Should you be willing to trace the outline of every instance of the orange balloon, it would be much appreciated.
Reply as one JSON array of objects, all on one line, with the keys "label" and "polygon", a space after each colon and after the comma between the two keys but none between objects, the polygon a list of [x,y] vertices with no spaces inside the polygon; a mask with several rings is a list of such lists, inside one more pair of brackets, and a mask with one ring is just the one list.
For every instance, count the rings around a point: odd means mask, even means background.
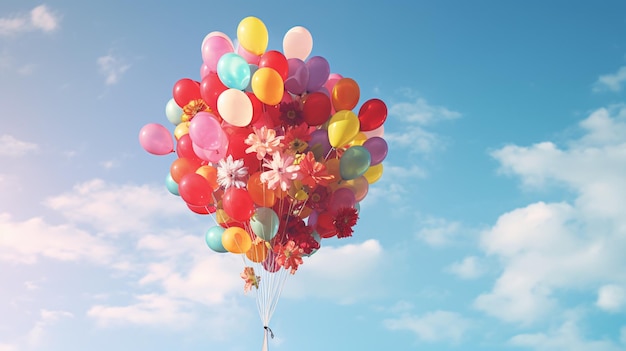
[{"label": "orange balloon", "polygon": [[197,173],[204,177],[209,183],[213,190],[218,189],[219,185],[217,181],[217,170],[215,167],[208,165],[204,165],[199,167],[196,171],[196,173]]},{"label": "orange balloon", "polygon": [[345,110],[351,110],[357,106],[360,96],[360,90],[359,86],[356,81],[350,78],[343,78],[338,80],[332,90],[331,99],[333,106],[336,111]]},{"label": "orange balloon", "polygon": [[310,216],[310,215],[313,211],[310,207],[306,206],[304,206],[304,207],[297,216],[303,219],[304,219]]},{"label": "orange balloon", "polygon": [[256,205],[262,207],[271,207],[275,204],[276,200],[276,195],[274,191],[269,189],[266,184],[261,182],[260,177],[261,172],[254,172],[249,178],[247,185],[248,192]]},{"label": "orange balloon", "polygon": [[222,237],[222,244],[225,249],[231,253],[240,254],[246,253],[252,246],[252,242],[250,236],[243,228],[237,227],[229,227],[223,232]]},{"label": "orange balloon", "polygon": [[333,186],[337,186],[337,183],[342,179],[340,173],[340,159],[336,158],[330,158],[332,159],[328,159],[325,163],[328,174],[335,176],[334,177],[333,181],[329,184],[329,188],[333,189],[332,188]]},{"label": "orange balloon", "polygon": [[189,159],[185,158],[178,158],[173,161],[170,167],[170,173],[173,179],[176,183],[180,183],[180,182],[184,175],[195,172],[199,165]]},{"label": "orange balloon", "polygon": [[258,263],[263,262],[266,258],[268,253],[268,249],[265,241],[261,241],[256,244],[252,244],[252,246],[246,253],[246,257],[252,261]]},{"label": "orange balloon", "polygon": [[278,72],[272,68],[268,67],[262,67],[257,69],[253,75],[251,81],[251,87],[253,92],[260,101],[268,105],[276,105],[280,103],[284,94],[284,81]]}]

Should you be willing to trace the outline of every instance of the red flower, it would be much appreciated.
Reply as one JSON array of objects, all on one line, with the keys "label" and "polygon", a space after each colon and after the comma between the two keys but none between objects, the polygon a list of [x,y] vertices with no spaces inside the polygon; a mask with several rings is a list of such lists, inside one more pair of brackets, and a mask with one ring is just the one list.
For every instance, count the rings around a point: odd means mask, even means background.
[{"label": "red flower", "polygon": [[298,268],[303,262],[302,256],[303,252],[302,248],[298,247],[293,240],[289,240],[285,245],[278,245],[274,247],[274,251],[277,255],[276,259],[276,263],[286,269],[290,270],[290,274],[295,274]]},{"label": "red flower", "polygon": [[301,104],[298,100],[286,103],[280,103],[280,110],[281,114],[280,116],[280,120],[283,126],[295,126],[301,124],[304,120],[302,112]]},{"label": "red flower", "polygon": [[313,152],[308,152],[300,161],[299,165],[300,167],[299,173],[301,174],[301,181],[303,185],[308,185],[311,189],[317,185],[326,186],[334,179],[334,175],[328,173],[325,165],[321,163],[316,161]]},{"label": "red flower", "polygon": [[309,196],[306,205],[312,209],[320,211],[324,210],[327,208],[330,197],[330,192],[326,186],[317,186]]},{"label": "red flower", "polygon": [[318,241],[312,236],[313,228],[305,224],[305,222],[299,217],[294,216],[290,216],[289,222],[287,225],[287,238],[295,242],[296,246],[300,247],[303,251],[303,254],[309,255],[315,250],[319,249],[320,245]]},{"label": "red flower", "polygon": [[357,210],[351,207],[341,207],[337,212],[335,216],[334,224],[337,231],[337,237],[340,238],[351,237],[353,232],[353,226],[357,224],[358,216]]},{"label": "red flower", "polygon": [[303,153],[308,147],[308,142],[311,138],[310,131],[310,127],[306,123],[302,123],[294,127],[289,127],[285,134],[284,143],[288,151],[295,154],[298,153]]}]

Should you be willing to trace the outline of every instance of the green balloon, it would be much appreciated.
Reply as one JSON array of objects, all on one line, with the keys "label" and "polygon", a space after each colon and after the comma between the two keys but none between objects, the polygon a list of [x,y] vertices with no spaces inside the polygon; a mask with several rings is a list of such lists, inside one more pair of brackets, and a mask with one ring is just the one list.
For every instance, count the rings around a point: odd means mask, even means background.
[{"label": "green balloon", "polygon": [[279,217],[273,209],[265,207],[259,207],[250,219],[250,225],[252,232],[262,239],[266,241],[270,240],[277,234],[279,226]]},{"label": "green balloon", "polygon": [[362,146],[356,145],[347,149],[340,158],[340,166],[339,164],[341,179],[350,180],[360,177],[367,171],[370,166],[371,160],[371,155],[368,149]]}]

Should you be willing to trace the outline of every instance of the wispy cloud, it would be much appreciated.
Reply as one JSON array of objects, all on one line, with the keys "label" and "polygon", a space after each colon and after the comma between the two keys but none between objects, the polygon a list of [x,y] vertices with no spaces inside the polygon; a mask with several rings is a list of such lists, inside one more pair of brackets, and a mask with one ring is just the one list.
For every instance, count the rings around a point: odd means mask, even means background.
[{"label": "wispy cloud", "polygon": [[25,141],[20,140],[11,135],[5,134],[0,136],[0,156],[6,156],[17,157],[22,156],[30,152],[34,152],[38,150],[39,146],[37,144]]},{"label": "wispy cloud", "polygon": [[593,86],[593,91],[597,92],[608,91],[617,92],[621,91],[623,86],[626,81],[626,66],[622,66],[614,73],[602,75],[597,79]]},{"label": "wispy cloud", "polygon": [[430,342],[446,342],[456,344],[460,342],[471,327],[472,321],[455,312],[438,310],[421,315],[406,315],[396,318],[384,320],[384,324],[387,329],[394,330],[403,330],[413,332],[419,340]]},{"label": "wispy cloud", "polygon": [[97,64],[99,68],[100,73],[105,77],[105,85],[113,85],[119,82],[119,81],[127,70],[132,66],[125,62],[123,58],[116,56],[112,54],[107,54],[109,55],[102,56],[97,59]]},{"label": "wispy cloud", "polygon": [[55,31],[59,26],[60,20],[60,16],[56,13],[52,11],[45,5],[41,5],[34,8],[28,13],[22,13],[0,18],[0,36],[10,36],[26,32],[37,31],[41,31],[46,33]]},{"label": "wispy cloud", "polygon": [[596,303],[597,306],[603,310],[611,312],[619,312],[623,310],[626,306],[626,287],[614,284],[609,284],[601,287],[598,291],[598,297]]},{"label": "wispy cloud", "polygon": [[485,273],[486,269],[485,265],[481,261],[481,259],[475,256],[467,256],[462,261],[453,263],[447,268],[450,273],[454,274],[463,279],[473,279],[477,278],[481,276]]},{"label": "wispy cloud", "polygon": [[60,320],[74,317],[72,313],[65,311],[60,311],[46,310],[44,309],[40,311],[40,316],[39,320],[35,323],[34,327],[29,331],[27,339],[30,346],[40,346],[46,336],[47,332],[47,328],[56,323]]}]

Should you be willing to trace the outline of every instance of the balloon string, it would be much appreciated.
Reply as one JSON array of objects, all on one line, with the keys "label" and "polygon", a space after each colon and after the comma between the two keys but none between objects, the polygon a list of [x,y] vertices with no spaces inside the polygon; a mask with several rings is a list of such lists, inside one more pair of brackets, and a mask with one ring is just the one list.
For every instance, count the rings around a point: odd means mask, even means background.
[{"label": "balloon string", "polygon": [[265,328],[266,332],[269,332],[269,334],[272,339],[274,338],[274,334],[272,330],[268,326],[264,326],[264,330]]}]

